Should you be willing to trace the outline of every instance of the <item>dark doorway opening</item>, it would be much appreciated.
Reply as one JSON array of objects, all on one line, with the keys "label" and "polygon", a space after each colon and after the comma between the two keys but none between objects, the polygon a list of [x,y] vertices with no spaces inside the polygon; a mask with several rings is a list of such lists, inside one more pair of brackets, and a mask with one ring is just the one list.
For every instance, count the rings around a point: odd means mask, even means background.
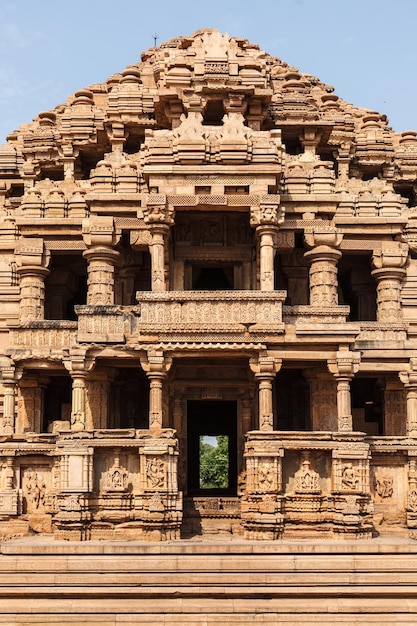
[{"label": "dark doorway opening", "polygon": [[233,270],[233,266],[225,266],[221,267],[211,266],[205,267],[197,266],[193,266],[193,275],[192,277],[194,290],[232,290],[234,287]]},{"label": "dark doorway opening", "polygon": [[187,406],[188,476],[188,495],[221,495],[234,496],[237,492],[237,406],[235,401],[222,401],[211,400],[207,401],[188,401]]}]

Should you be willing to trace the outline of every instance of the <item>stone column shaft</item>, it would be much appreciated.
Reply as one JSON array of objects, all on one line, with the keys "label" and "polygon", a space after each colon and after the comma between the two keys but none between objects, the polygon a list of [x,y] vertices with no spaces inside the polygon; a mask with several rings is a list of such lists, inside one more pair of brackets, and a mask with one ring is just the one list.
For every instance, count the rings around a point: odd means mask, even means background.
[{"label": "stone column shaft", "polygon": [[341,251],[325,246],[317,246],[319,247],[305,253],[306,258],[310,264],[309,277],[310,275],[310,306],[323,306],[330,307],[338,305],[338,290],[337,263],[341,255]]},{"label": "stone column shaft", "polygon": [[47,268],[25,266],[17,269],[20,277],[20,321],[25,322],[44,319],[45,285],[45,279],[49,272]]},{"label": "stone column shaft", "polygon": [[402,319],[401,293],[402,283],[406,274],[406,267],[408,260],[408,245],[403,243],[392,242],[388,242],[379,249],[374,250],[372,260],[373,268],[372,275],[377,282],[377,320],[380,322],[399,323]]},{"label": "stone column shaft", "polygon": [[377,281],[377,322],[400,322],[402,318],[401,294],[402,284],[406,273],[405,269],[399,268],[384,268],[372,270],[372,274]]},{"label": "stone column shaft", "polygon": [[72,373],[72,398],[71,421],[71,430],[76,432],[85,430],[86,424],[86,412],[85,381],[85,373]]},{"label": "stone column shaft", "polygon": [[162,428],[163,422],[162,408],[163,404],[163,380],[165,377],[165,373],[149,373],[148,376],[150,383],[149,412],[150,426],[157,425]]},{"label": "stone column shaft", "polygon": [[260,288],[261,291],[274,291],[274,269],[275,247],[274,243],[278,227],[271,225],[261,225],[257,227],[256,231],[259,238]]},{"label": "stone column shaft", "polygon": [[3,434],[9,435],[14,433],[15,427],[15,409],[16,387],[17,383],[13,380],[3,380],[3,391],[4,395],[3,400],[3,419],[2,430]]},{"label": "stone column shaft", "polygon": [[338,422],[338,431],[352,431],[353,427],[351,405],[350,378],[337,377],[337,400]]},{"label": "stone column shaft", "polygon": [[264,431],[273,431],[273,381],[283,362],[267,355],[261,354],[258,358],[250,359],[249,364],[251,369],[255,374],[255,379],[258,383],[259,421],[259,430]]},{"label": "stone column shaft", "polygon": [[272,385],[274,376],[267,376],[260,374],[258,375],[254,375],[259,384],[259,429],[265,431],[269,431],[273,430],[273,398]]},{"label": "stone column shaft", "polygon": [[351,352],[346,349],[342,349],[337,352],[335,359],[328,359],[328,365],[329,371],[333,374],[337,382],[337,427],[339,432],[351,432],[353,429],[353,424],[351,406],[351,401],[350,382],[356,372],[358,371],[360,362],[360,354],[356,352]]},{"label": "stone column shaft", "polygon": [[84,252],[83,255],[88,261],[88,282],[87,305],[114,305],[114,267],[120,253],[110,248],[94,248]]},{"label": "stone column shaft", "polygon": [[407,434],[411,436],[417,436],[417,386],[411,386],[406,388],[407,400]]},{"label": "stone column shaft", "polygon": [[152,240],[150,244],[150,251],[152,267],[151,273],[152,291],[162,292],[166,291],[165,268],[165,240],[169,227],[162,224],[160,225],[152,225],[150,228],[152,236]]},{"label": "stone column shaft", "polygon": [[406,391],[407,420],[406,429],[407,435],[413,437],[417,437],[417,358],[410,358],[410,370],[399,373],[399,377],[402,383],[404,384]]},{"label": "stone column shaft", "polygon": [[161,429],[163,426],[163,382],[172,364],[172,359],[165,357],[162,352],[157,351],[148,353],[147,358],[141,358],[141,365],[145,372],[150,382],[149,411],[149,428]]}]

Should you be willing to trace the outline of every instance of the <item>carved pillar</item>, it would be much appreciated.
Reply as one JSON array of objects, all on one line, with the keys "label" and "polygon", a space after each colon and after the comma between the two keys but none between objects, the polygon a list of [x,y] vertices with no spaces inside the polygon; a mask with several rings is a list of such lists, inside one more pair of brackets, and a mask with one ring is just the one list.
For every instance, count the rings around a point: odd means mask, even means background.
[{"label": "carved pillar", "polygon": [[140,362],[150,382],[149,413],[149,427],[159,429],[163,427],[163,383],[172,365],[172,359],[164,356],[163,351],[156,351],[154,352],[148,352],[147,357],[141,358]]},{"label": "carved pillar", "polygon": [[259,206],[255,207],[251,207],[250,220],[251,226],[255,228],[258,242],[259,260],[259,287],[261,291],[274,291],[274,262],[276,243],[276,237],[278,232],[279,224],[284,220],[284,215],[279,204],[279,196],[275,195],[270,197],[268,196],[263,197]]},{"label": "carved pillar", "polygon": [[259,409],[259,430],[264,431],[273,431],[273,390],[272,392],[273,381],[277,372],[281,369],[282,361],[267,355],[259,355],[259,358],[250,359],[249,363],[251,371],[255,373],[255,379],[258,383]]},{"label": "carved pillar", "polygon": [[406,244],[392,242],[381,249],[375,250],[372,259],[374,269],[372,273],[377,282],[377,322],[398,322],[402,320],[401,292],[402,284],[406,274],[405,267],[408,261],[408,245]]},{"label": "carved pillar", "polygon": [[69,353],[69,360],[63,363],[70,373],[72,380],[72,395],[71,418],[71,430],[74,432],[84,431],[87,427],[86,418],[86,378],[89,371],[96,365],[94,360],[86,356],[85,350],[75,350]]},{"label": "carved pillar", "polygon": [[45,279],[49,272],[48,266],[50,259],[50,253],[45,250],[43,239],[37,238],[28,238],[24,237],[19,241],[16,251],[17,270],[20,280],[20,321],[25,322],[44,319],[45,283]]},{"label": "carved pillar", "polygon": [[306,243],[311,249],[303,255],[310,264],[310,306],[330,307],[338,305],[338,292],[337,263],[342,255],[338,248],[342,241],[343,235],[333,228],[324,229],[306,231],[305,236]]},{"label": "carved pillar", "polygon": [[120,239],[120,233],[115,230],[113,217],[93,217],[83,221],[83,235],[84,241],[88,248],[82,255],[88,260],[88,282],[87,305],[114,305],[114,267],[120,255],[119,252],[113,249]]},{"label": "carved pillar", "polygon": [[5,362],[0,365],[1,377],[3,388],[3,417],[2,419],[0,433],[4,435],[12,435],[15,431],[15,422],[16,400],[17,382],[15,368],[12,363],[8,362],[6,358]]},{"label": "carved pillar", "polygon": [[406,428],[407,435],[411,437],[417,437],[417,358],[410,358],[409,371],[404,371],[399,373],[399,378],[404,385],[406,390],[407,423]]},{"label": "carved pillar", "polygon": [[353,428],[351,406],[350,381],[358,370],[360,362],[360,353],[356,352],[351,352],[347,349],[338,351],[335,359],[328,359],[328,365],[329,371],[335,376],[337,383],[337,410],[338,432],[351,432]]},{"label": "carved pillar", "polygon": [[166,243],[168,239],[170,227],[174,222],[174,211],[172,206],[168,205],[166,196],[163,194],[150,194],[147,199],[147,205],[144,207],[145,221],[149,226],[149,230],[151,235],[151,240],[149,244],[152,267],[151,275],[152,291],[165,291],[167,287],[166,283],[165,270]]}]

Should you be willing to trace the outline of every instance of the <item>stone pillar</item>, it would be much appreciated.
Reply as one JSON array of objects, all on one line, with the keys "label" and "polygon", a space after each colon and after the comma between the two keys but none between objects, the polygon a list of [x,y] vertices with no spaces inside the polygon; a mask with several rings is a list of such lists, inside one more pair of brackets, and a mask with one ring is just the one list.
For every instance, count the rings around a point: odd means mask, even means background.
[{"label": "stone pillar", "polygon": [[17,382],[15,374],[15,367],[11,364],[5,363],[1,365],[1,379],[3,387],[3,416],[1,424],[0,433],[4,435],[10,435],[14,434],[15,430],[16,394],[17,388]]},{"label": "stone pillar", "polygon": [[164,356],[163,351],[156,351],[152,352],[148,352],[147,357],[141,359],[141,365],[145,372],[150,382],[149,413],[149,428],[161,429],[163,425],[163,383],[172,365],[172,359]]},{"label": "stone pillar", "polygon": [[16,251],[17,270],[20,280],[20,321],[24,323],[31,321],[44,319],[45,283],[45,279],[49,272],[48,266],[50,259],[50,253],[45,250],[43,239],[39,238],[30,238],[22,237],[17,246]]},{"label": "stone pillar", "polygon": [[417,358],[414,357],[410,359],[409,370],[405,371],[399,373],[399,378],[404,385],[406,390],[406,397],[407,417],[406,432],[409,437],[417,437]]},{"label": "stone pillar", "polygon": [[261,291],[274,291],[274,261],[276,245],[276,241],[279,225],[284,220],[284,215],[279,205],[279,195],[261,197],[260,205],[256,207],[251,207],[250,218],[251,226],[255,228],[258,242],[259,258],[259,287]]},{"label": "stone pillar", "polygon": [[374,250],[372,261],[374,269],[372,273],[377,282],[377,322],[399,323],[402,319],[401,293],[402,283],[406,274],[406,265],[408,261],[408,244],[393,242],[388,243],[380,249]]},{"label": "stone pillar", "polygon": [[337,383],[337,430],[340,432],[352,432],[353,428],[351,405],[350,382],[356,372],[358,371],[360,362],[360,353],[356,352],[352,352],[347,349],[342,349],[337,352],[335,359],[328,359],[328,365],[329,371],[335,376]]},{"label": "stone pillar", "polygon": [[244,437],[252,428],[252,399],[249,394],[245,394],[242,399],[242,433]]},{"label": "stone pillar", "polygon": [[272,385],[277,372],[281,369],[282,361],[267,355],[259,355],[259,358],[250,359],[249,365],[251,370],[255,373],[255,379],[258,383],[259,409],[259,430],[264,431],[272,431],[274,427],[273,424],[273,396]]},{"label": "stone pillar", "polygon": [[151,240],[149,245],[152,265],[151,276],[152,291],[157,291],[161,292],[167,289],[165,273],[165,266],[166,244],[168,239],[170,226],[174,223],[174,210],[172,206],[168,205],[166,195],[162,194],[150,194],[147,199],[146,207],[144,207],[145,221],[148,225],[151,236]]},{"label": "stone pillar", "polygon": [[96,365],[94,360],[86,356],[86,351],[74,349],[73,351],[70,351],[69,360],[63,363],[70,373],[72,380],[72,394],[71,417],[71,431],[78,432],[86,430],[87,425],[86,420],[86,378],[90,370]]},{"label": "stone pillar", "polygon": [[114,305],[114,267],[121,253],[113,249],[120,239],[120,233],[115,230],[113,217],[105,217],[95,217],[87,219],[83,221],[83,239],[88,248],[82,255],[88,260],[88,282],[87,305]]},{"label": "stone pillar", "polygon": [[305,240],[308,246],[312,248],[304,256],[310,265],[310,305],[320,307],[332,307],[338,305],[338,290],[337,263],[342,255],[338,248],[342,241],[343,235],[334,228],[313,229],[305,232]]}]

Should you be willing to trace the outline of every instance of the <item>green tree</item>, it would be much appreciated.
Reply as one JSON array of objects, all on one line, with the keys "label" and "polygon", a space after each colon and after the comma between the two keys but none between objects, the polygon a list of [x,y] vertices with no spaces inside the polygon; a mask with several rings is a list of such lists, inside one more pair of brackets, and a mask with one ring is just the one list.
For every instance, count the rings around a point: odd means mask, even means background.
[{"label": "green tree", "polygon": [[229,444],[227,435],[219,435],[215,438],[218,445],[214,446],[203,441],[204,437],[200,437],[200,488],[205,489],[227,488],[229,482],[228,478],[229,464]]}]

